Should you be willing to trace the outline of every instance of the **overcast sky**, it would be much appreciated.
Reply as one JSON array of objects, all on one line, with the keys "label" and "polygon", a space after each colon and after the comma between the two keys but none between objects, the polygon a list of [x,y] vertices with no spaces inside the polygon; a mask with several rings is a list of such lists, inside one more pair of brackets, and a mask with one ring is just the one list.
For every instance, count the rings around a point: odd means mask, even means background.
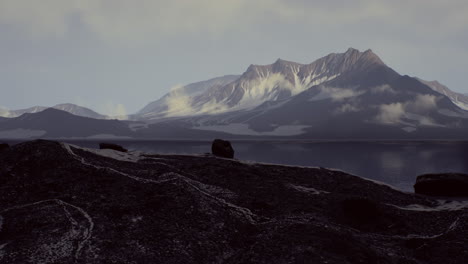
[{"label": "overcast sky", "polygon": [[357,0],[178,0],[0,0],[0,106],[12,109],[25,108],[36,105],[51,106],[60,103],[76,103],[106,114],[121,114],[136,112],[149,102],[157,99],[175,85],[185,84],[228,74],[242,74],[250,64],[270,64],[278,58],[305,63],[309,63],[332,52],[343,52],[350,47],[365,50],[370,48],[397,72],[430,80],[438,80],[453,90],[468,93],[468,86],[465,79],[468,73],[468,1],[464,0]]}]

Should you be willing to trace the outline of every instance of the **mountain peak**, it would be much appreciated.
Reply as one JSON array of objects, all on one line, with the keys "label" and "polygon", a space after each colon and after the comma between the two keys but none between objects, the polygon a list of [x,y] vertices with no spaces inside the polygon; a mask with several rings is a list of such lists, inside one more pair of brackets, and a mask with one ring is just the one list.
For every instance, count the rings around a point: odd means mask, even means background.
[{"label": "mountain peak", "polygon": [[282,58],[278,58],[273,64],[281,64],[296,63],[294,62],[293,62],[281,59]]},{"label": "mountain peak", "polygon": [[361,52],[357,49],[350,47],[350,49],[349,47],[345,53],[346,54],[352,54],[359,53]]},{"label": "mountain peak", "polygon": [[289,67],[294,66],[300,66],[300,64],[295,62],[283,60],[283,59],[278,58],[272,65],[272,70],[275,72],[283,72],[289,68]]},{"label": "mountain peak", "polygon": [[377,64],[385,65],[385,63],[381,60],[379,56],[372,51],[371,49],[367,49],[366,51],[362,53],[362,57],[366,60],[374,63]]},{"label": "mountain peak", "polygon": [[33,113],[33,114],[40,115],[46,115],[50,114],[61,115],[68,115],[66,116],[73,115],[65,111],[58,109],[50,107],[45,109],[44,110],[37,113]]},{"label": "mountain peak", "polygon": [[371,61],[375,63],[382,64],[384,64],[382,60],[380,59],[378,55],[373,52],[372,49],[368,49],[363,52],[362,52],[357,49],[350,47],[343,55],[346,57],[353,57],[358,60],[355,61],[357,61],[362,59],[366,61]]}]

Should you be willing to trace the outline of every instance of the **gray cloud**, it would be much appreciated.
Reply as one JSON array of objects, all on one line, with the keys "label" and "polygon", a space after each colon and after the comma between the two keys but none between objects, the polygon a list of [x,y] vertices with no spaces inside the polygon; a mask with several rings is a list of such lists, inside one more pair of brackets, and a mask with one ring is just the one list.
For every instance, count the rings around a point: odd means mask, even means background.
[{"label": "gray cloud", "polygon": [[301,23],[309,26],[323,25],[329,27],[344,27],[371,22],[376,26],[381,25],[402,29],[415,28],[423,34],[429,34],[437,31],[447,35],[465,31],[468,20],[468,2],[461,0],[438,1],[434,0],[416,1],[391,0],[379,1],[372,0],[342,1],[230,0],[136,0],[132,1],[118,0],[1,0],[0,5],[0,22],[22,26],[27,31],[35,36],[44,34],[63,35],[71,30],[70,16],[77,16],[83,25],[105,40],[133,41],[138,40],[148,41],[148,35],[157,38],[164,36],[185,33],[204,33],[215,34],[228,32],[234,28],[247,28],[257,24],[267,24],[275,21]]},{"label": "gray cloud", "polygon": [[432,95],[425,94],[423,95],[417,95],[414,101],[402,102],[398,102],[389,104],[385,104],[378,106],[379,112],[375,119],[377,122],[387,124],[396,124],[402,122],[401,118],[408,117],[413,117],[410,119],[416,119],[420,125],[436,125],[434,121],[429,117],[423,116],[432,110],[436,109],[437,105],[437,97]]},{"label": "gray cloud", "polygon": [[394,103],[390,104],[384,104],[380,106],[379,107],[379,113],[376,118],[376,121],[380,123],[388,124],[392,124],[399,123],[401,119],[404,115],[405,114],[404,105],[403,103]]},{"label": "gray cloud", "polygon": [[390,93],[395,94],[396,92],[390,85],[384,84],[386,85],[382,85],[374,87],[370,89],[370,92],[374,94],[385,93]]},{"label": "gray cloud", "polygon": [[11,109],[25,108],[34,105],[53,105],[74,100],[75,96],[85,96],[84,106],[106,111],[102,101],[125,102],[127,111],[135,112],[147,103],[166,93],[173,84],[194,82],[221,75],[242,73],[249,64],[269,64],[279,57],[304,63],[308,63],[331,52],[342,52],[351,46],[362,50],[371,48],[390,66],[401,73],[432,80],[437,79],[452,89],[468,92],[465,82],[466,61],[468,61],[468,0],[435,1],[369,0],[346,1],[342,0],[171,0],[0,0],[0,32],[2,36],[0,48],[0,91],[3,99],[0,103]]},{"label": "gray cloud", "polygon": [[361,108],[355,104],[354,104],[347,103],[342,105],[337,109],[336,109],[335,113],[338,114],[353,112],[357,112],[361,111]]}]

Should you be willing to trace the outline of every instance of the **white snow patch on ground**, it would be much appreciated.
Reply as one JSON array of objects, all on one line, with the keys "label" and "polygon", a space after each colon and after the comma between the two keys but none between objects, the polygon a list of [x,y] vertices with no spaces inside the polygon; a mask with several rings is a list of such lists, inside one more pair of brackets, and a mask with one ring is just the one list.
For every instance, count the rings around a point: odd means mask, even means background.
[{"label": "white snow patch on ground", "polygon": [[8,243],[3,243],[5,244],[1,244],[0,247],[0,260],[2,260],[4,256],[5,253],[3,249],[7,244],[8,246]]},{"label": "white snow patch on ground", "polygon": [[[259,165],[268,166],[278,166],[295,168],[318,169],[320,169],[320,167],[309,166],[291,165],[283,164],[279,163],[275,163],[261,162],[249,160],[237,160],[239,163],[251,166]],[[225,158],[215,156],[215,158],[218,158],[223,159]],[[226,160],[230,160],[232,159],[228,159]]]},{"label": "white snow patch on ground", "polygon": [[460,217],[459,218],[450,224],[450,226],[443,232],[432,236],[426,235],[410,234],[406,236],[395,236],[393,237],[404,239],[412,239],[416,238],[427,239],[433,239],[438,238],[447,234],[450,232],[454,231],[458,226],[459,225]]},{"label": "white snow patch on ground", "polygon": [[[35,257],[41,257],[45,260],[54,260],[59,256],[66,257],[72,250],[70,241],[75,241],[79,240],[77,246],[75,253],[75,258],[78,257],[81,250],[89,239],[91,238],[94,226],[94,223],[90,215],[80,207],[70,204],[58,199],[49,199],[32,203],[14,206],[10,208],[5,209],[1,213],[45,203],[55,203],[61,206],[67,218],[73,227],[71,230],[64,234],[61,241],[51,244],[43,244],[39,246],[39,252],[44,252],[47,254],[40,256],[36,255]],[[68,210],[70,207],[80,212],[89,224],[85,226],[80,225],[72,216]],[[0,245],[0,261],[3,256],[3,247],[8,244]],[[42,262],[35,259],[35,263],[42,263]],[[46,255],[51,252],[55,253],[52,255]],[[56,261],[46,261],[44,263],[54,262]]]},{"label": "white snow patch on ground", "polygon": [[299,185],[289,184],[288,186],[293,189],[300,192],[313,194],[316,195],[329,193],[330,192],[315,189],[315,188],[301,186]]},{"label": "white snow patch on ground", "polygon": [[143,178],[125,173],[114,169],[109,167],[97,166],[92,164],[88,162],[82,157],[74,153],[72,149],[71,150],[71,145],[65,143],[61,143],[63,148],[71,155],[77,160],[81,162],[84,165],[95,168],[99,170],[101,170],[99,169],[111,171],[120,175],[137,181],[143,183],[147,184],[148,183],[158,184],[165,183],[171,181],[177,180],[181,175],[177,173],[171,172],[165,173],[159,176],[159,180],[156,180]]},{"label": "white snow patch on ground", "polygon": [[439,205],[432,207],[427,206],[418,204],[414,204],[403,207],[392,205],[393,206],[399,209],[413,211],[427,212],[440,211],[449,211],[462,210],[468,208],[468,200],[460,201],[454,201],[438,200],[439,204]]},{"label": "white snow patch on ground", "polygon": [[110,149],[95,149],[85,148],[74,145],[63,143],[65,144],[73,147],[74,148],[80,149],[97,155],[114,159],[122,161],[133,162],[138,162],[141,158],[142,152],[138,151],[122,152]]},{"label": "white snow patch on ground", "polygon": [[280,126],[276,127],[273,131],[260,132],[250,129],[248,124],[233,123],[228,125],[220,125],[193,127],[195,128],[193,129],[214,131],[223,132],[236,135],[255,135],[262,136],[260,135],[267,136],[288,136],[299,135],[305,133],[304,129],[311,126],[299,125],[288,125]]},{"label": "white snow patch on ground", "polygon": [[0,131],[0,138],[9,139],[16,139],[27,138],[38,137],[42,136],[47,133],[45,132],[47,131],[40,130],[36,130],[24,129],[21,128],[17,129]]}]

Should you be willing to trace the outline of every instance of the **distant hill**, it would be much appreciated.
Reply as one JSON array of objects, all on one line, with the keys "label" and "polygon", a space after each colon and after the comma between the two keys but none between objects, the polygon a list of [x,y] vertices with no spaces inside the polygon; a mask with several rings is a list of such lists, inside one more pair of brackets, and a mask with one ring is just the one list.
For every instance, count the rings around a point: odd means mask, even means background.
[{"label": "distant hill", "polygon": [[[51,107],[55,109],[65,111],[74,115],[98,119],[105,119],[109,117],[98,113],[88,108],[80,106],[73,104],[68,103],[66,104],[59,104]],[[29,113],[38,113],[50,107],[38,106],[35,106],[30,108],[17,110],[3,110],[1,115],[4,117],[11,117],[9,118],[21,116],[22,114]]]},{"label": "distant hill", "polygon": [[52,108],[48,108],[38,113],[26,113],[18,117],[6,119],[0,123],[0,138],[71,138],[75,137],[80,138],[97,136],[108,137],[114,136],[119,137],[126,137],[131,136],[132,132],[129,128],[127,124],[117,120],[105,120],[95,119],[73,115],[64,111]]}]

